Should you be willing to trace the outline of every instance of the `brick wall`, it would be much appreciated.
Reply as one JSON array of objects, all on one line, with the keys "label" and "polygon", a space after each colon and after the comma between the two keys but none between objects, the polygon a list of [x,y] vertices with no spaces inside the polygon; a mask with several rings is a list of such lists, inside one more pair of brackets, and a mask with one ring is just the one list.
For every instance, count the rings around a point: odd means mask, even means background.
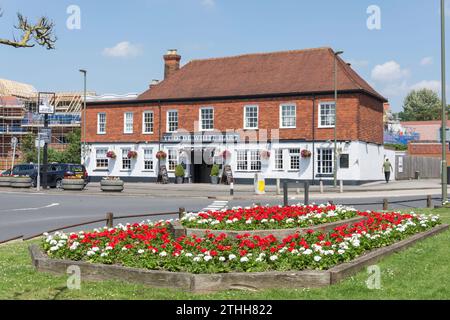
[{"label": "brick wall", "polygon": [[[408,145],[408,154],[412,156],[419,156],[426,157],[441,158],[442,156],[442,145],[439,143],[411,143],[411,141]],[[449,145],[447,142],[447,149],[446,147],[447,155],[447,163],[450,164],[450,156]]]},{"label": "brick wall", "polygon": [[[258,104],[259,108],[259,129],[266,129],[270,138],[270,129],[279,129],[279,139],[330,140],[334,138],[334,128],[319,128],[318,106],[320,102],[327,102],[335,100],[332,95],[326,96],[321,95],[316,97],[307,97],[220,101],[196,103],[172,104],[165,104],[161,106],[161,116],[160,118],[160,108],[156,105],[147,104],[113,105],[88,105],[87,114],[87,142],[155,142],[159,140],[159,122],[161,118],[161,135],[166,132],[166,115],[168,110],[174,109],[178,110],[179,127],[191,132],[199,130],[195,126],[195,122],[199,122],[199,108],[207,106],[214,107],[214,123],[215,129],[224,132],[228,129],[242,130],[242,136],[246,134],[251,136],[256,130],[243,130],[244,112],[244,105]],[[337,140],[358,140],[380,144],[383,144],[383,104],[374,99],[369,99],[361,94],[348,94],[339,96],[337,111]],[[297,107],[297,119],[296,128],[290,129],[280,128],[280,103],[295,103]],[[142,115],[144,111],[154,111],[154,134],[142,134]],[[134,127],[133,134],[123,134],[124,118],[124,112],[134,112]],[[97,134],[97,116],[99,112],[106,112],[106,134],[102,135]]]}]

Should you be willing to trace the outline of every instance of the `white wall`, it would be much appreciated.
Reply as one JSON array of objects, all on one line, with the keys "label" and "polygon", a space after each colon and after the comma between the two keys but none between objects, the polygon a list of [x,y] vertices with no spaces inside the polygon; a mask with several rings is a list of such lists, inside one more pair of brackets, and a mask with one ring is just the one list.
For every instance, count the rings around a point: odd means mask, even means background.
[{"label": "white wall", "polygon": [[[99,177],[108,176],[135,177],[157,177],[158,161],[155,156],[159,148],[158,144],[130,144],[117,143],[113,144],[90,144],[90,152],[86,162],[86,166],[90,176]],[[289,171],[289,148],[295,148],[312,150],[314,145],[310,142],[283,142],[270,145],[247,144],[231,145],[226,146],[213,144],[204,145],[204,147],[216,147],[222,150],[228,149],[233,153],[229,163],[232,165],[234,178],[253,179],[255,172],[243,172],[237,171],[236,161],[237,157],[236,150],[271,150],[271,156],[269,160],[262,160],[262,175],[266,178],[313,180],[313,161],[316,161],[314,168],[317,174],[317,149],[322,148],[334,149],[334,142],[325,142],[315,143],[314,158],[300,158],[300,170]],[[383,146],[361,142],[351,142],[347,143],[338,143],[338,148],[342,153],[349,153],[349,168],[338,168],[338,180],[355,181],[364,181],[383,180],[382,163],[387,155],[395,169],[395,151],[385,150]],[[109,170],[96,170],[96,148],[106,148],[116,153],[117,159],[109,161]],[[138,159],[131,160],[132,169],[128,171],[122,170],[122,164],[121,160],[122,148],[128,148],[138,152]],[[144,148],[153,148],[154,171],[144,171]],[[283,149],[284,171],[275,171],[275,149]],[[173,144],[164,144],[160,147],[167,152],[168,148],[179,147]],[[323,180],[332,180],[332,177],[324,177]],[[169,171],[169,177],[174,177],[174,173]],[[189,158],[186,172],[189,172]],[[394,179],[394,173],[390,178]]]}]

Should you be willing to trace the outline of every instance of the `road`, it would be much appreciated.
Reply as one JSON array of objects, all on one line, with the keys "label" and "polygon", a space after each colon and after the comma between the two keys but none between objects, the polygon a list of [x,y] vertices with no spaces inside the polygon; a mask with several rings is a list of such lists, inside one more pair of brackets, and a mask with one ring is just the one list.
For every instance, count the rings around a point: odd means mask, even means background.
[{"label": "road", "polygon": [[[41,234],[47,231],[85,222],[104,218],[107,212],[113,212],[115,216],[126,216],[140,214],[168,212],[177,212],[179,207],[183,207],[190,211],[198,211],[209,206],[215,208],[238,206],[248,206],[254,203],[254,200],[214,201],[210,199],[179,197],[174,199],[163,197],[165,198],[125,196],[109,196],[78,194],[65,195],[51,194],[35,194],[16,192],[0,192],[0,242],[9,239],[21,236],[28,237]],[[331,199],[337,204],[352,205],[359,209],[370,210],[381,210],[382,198],[361,198],[340,198]],[[391,205],[392,209],[396,208],[405,209],[409,208],[426,207],[425,196],[402,197],[391,198],[391,200],[397,202]],[[258,203],[275,205],[281,204],[280,200],[270,198],[262,198]],[[85,230],[104,225],[104,222],[70,229],[69,231]],[[147,218],[131,218],[122,220],[115,220],[115,223],[140,222]],[[157,217],[157,219],[167,219],[174,218],[174,215]],[[439,204],[439,195],[434,195],[434,203]],[[289,203],[294,204],[302,201],[291,198]],[[311,202],[322,203],[325,201],[312,198]]]}]

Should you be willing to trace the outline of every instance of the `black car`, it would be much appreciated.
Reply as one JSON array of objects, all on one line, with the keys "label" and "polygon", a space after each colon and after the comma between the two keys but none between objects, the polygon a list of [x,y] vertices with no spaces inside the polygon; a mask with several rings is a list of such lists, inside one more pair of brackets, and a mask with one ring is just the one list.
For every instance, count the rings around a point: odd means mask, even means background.
[{"label": "black car", "polygon": [[[61,188],[62,179],[71,176],[77,176],[80,178],[85,180],[85,184],[89,183],[89,178],[86,169],[84,165],[76,164],[71,164],[56,163],[52,164],[47,164],[47,186],[52,187]],[[22,164],[20,165],[14,166],[12,174],[17,175],[28,176],[32,178],[32,186],[36,188],[37,182],[37,165],[33,164]],[[42,186],[42,179],[44,166],[42,165],[40,166],[41,184]]]}]

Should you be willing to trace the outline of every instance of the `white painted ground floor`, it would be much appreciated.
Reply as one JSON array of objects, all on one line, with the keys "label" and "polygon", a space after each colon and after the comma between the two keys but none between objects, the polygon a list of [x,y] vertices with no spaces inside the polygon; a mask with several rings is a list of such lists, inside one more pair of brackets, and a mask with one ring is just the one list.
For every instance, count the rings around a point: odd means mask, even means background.
[{"label": "white painted ground floor", "polygon": [[[262,144],[246,144],[242,143],[228,144],[198,144],[192,145],[168,143],[155,144],[149,143],[116,143],[112,144],[96,143],[89,144],[85,164],[92,181],[100,180],[103,176],[117,176],[127,181],[148,182],[157,180],[160,165],[165,165],[170,179],[175,178],[175,168],[177,164],[182,164],[185,169],[185,181],[193,183],[208,183],[210,179],[210,171],[213,163],[219,164],[222,171],[224,163],[230,165],[236,183],[252,183],[256,172],[262,174],[268,184],[274,183],[276,178],[299,180],[318,181],[322,179],[325,183],[333,182],[334,160],[334,142],[281,141],[276,143]],[[395,169],[395,151],[385,150],[383,146],[359,141],[338,142],[338,167],[337,174],[338,180],[343,180],[345,184],[359,184],[367,182],[383,180],[382,163],[387,156]],[[158,160],[156,154],[160,149],[167,154],[166,160]],[[128,157],[130,151],[136,151],[137,155],[134,159]],[[223,155],[224,151],[228,151],[230,156],[224,160]],[[394,180],[394,172],[390,178]],[[107,157],[113,154],[115,158]]]}]

